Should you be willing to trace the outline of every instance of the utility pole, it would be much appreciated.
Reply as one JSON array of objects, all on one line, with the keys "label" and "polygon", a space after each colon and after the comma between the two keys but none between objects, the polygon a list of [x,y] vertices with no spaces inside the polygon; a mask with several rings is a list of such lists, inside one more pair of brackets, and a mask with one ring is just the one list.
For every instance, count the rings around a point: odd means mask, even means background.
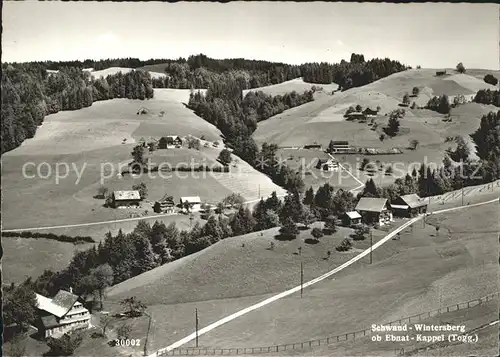
[{"label": "utility pole", "polygon": [[372,264],[372,258],[373,242],[373,235],[371,230],[370,233],[370,264]]},{"label": "utility pole", "polygon": [[300,265],[300,269],[301,269],[300,273],[301,285],[301,291],[300,289],[301,295],[301,299],[303,295],[303,264],[301,261]]},{"label": "utility pole", "polygon": [[198,311],[196,307],[195,311],[195,315],[196,323],[195,321],[196,327],[196,347],[198,347],[198,324],[199,326]]},{"label": "utility pole", "polygon": [[260,192],[260,183],[258,186],[258,199],[261,199],[262,198]]},{"label": "utility pole", "polygon": [[462,180],[461,195],[461,202],[462,202],[461,204],[463,207],[464,203],[464,191],[463,182]]},{"label": "utility pole", "polygon": [[147,348],[149,336],[151,325],[152,316],[145,312],[143,313],[149,318],[148,327],[146,339],[144,345],[144,356],[147,356]]}]

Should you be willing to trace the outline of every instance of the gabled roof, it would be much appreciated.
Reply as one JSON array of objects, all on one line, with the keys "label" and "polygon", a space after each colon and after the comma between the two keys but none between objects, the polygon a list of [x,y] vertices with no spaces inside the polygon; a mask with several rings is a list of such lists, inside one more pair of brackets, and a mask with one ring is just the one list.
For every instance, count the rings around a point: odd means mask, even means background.
[{"label": "gabled roof", "polygon": [[425,203],[425,200],[421,198],[416,194],[411,194],[407,195],[400,196],[400,198],[411,208],[416,208],[421,207],[427,205],[427,203]]},{"label": "gabled roof", "polygon": [[115,201],[116,200],[131,200],[135,199],[139,200],[141,199],[139,191],[114,191],[113,193]]},{"label": "gabled roof", "polygon": [[370,198],[365,197],[361,198],[357,205],[355,209],[358,211],[381,212],[382,212],[383,209],[387,202],[387,199],[383,198]]},{"label": "gabled roof", "polygon": [[199,196],[193,196],[189,197],[181,197],[181,201],[183,202],[194,203],[201,203],[201,200]]},{"label": "gabled roof", "polygon": [[356,211],[352,211],[350,212],[346,212],[346,214],[350,219],[354,219],[361,218],[361,215]]},{"label": "gabled roof", "polygon": [[173,203],[174,201],[172,196],[168,194],[166,194],[159,200],[157,201],[161,203],[166,202],[171,202]]},{"label": "gabled roof", "polygon": [[348,141],[332,141],[332,144],[335,145],[349,145]]},{"label": "gabled roof", "polygon": [[78,299],[78,296],[74,294],[64,290],[59,290],[59,291],[53,299],[52,298],[53,303],[54,303],[66,309],[67,311],[71,309]]},{"label": "gabled roof", "polygon": [[37,294],[36,295],[38,305],[38,309],[43,310],[49,313],[58,317],[60,317],[64,316],[69,309],[67,309],[53,302],[53,300],[44,296]]}]

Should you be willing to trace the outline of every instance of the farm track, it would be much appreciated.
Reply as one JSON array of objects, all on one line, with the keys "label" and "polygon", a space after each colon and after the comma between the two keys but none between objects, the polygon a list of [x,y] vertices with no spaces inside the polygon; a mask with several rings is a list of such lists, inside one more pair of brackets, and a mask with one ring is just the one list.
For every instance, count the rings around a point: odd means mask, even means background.
[{"label": "farm track", "polygon": [[[303,284],[303,286],[297,286],[279,294],[273,296],[256,304],[241,310],[217,321],[195,332],[176,342],[149,355],[148,357],[156,357],[181,346],[193,340],[199,336],[209,332],[214,329],[239,317],[299,291],[312,285],[324,280],[346,268],[372,252],[393,238],[397,234],[418,221],[424,217],[424,215],[419,215],[391,232],[372,246],[345,263],[326,273],[310,281]],[[497,198],[492,200],[474,204],[445,209],[432,212],[432,215],[458,210],[490,204],[499,202]]]}]

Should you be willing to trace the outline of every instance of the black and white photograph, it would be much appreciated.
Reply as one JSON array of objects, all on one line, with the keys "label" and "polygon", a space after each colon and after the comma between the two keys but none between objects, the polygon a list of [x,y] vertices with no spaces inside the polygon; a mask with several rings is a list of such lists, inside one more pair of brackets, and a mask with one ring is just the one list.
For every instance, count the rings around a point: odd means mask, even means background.
[{"label": "black and white photograph", "polygon": [[289,357],[499,356],[500,180],[500,5],[492,3],[412,3],[244,1],[210,2],[3,1],[2,8],[1,95],[1,258],[3,355],[11,357],[71,356],[82,357],[245,356]]}]

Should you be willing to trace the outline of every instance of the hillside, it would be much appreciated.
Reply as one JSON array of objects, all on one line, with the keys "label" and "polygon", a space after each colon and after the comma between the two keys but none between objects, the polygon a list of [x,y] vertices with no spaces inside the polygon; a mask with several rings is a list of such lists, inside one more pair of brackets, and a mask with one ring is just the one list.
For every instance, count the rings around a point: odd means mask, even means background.
[{"label": "hillside", "polygon": [[301,93],[308,90],[311,90],[313,86],[317,88],[322,88],[322,91],[329,94],[338,89],[338,85],[333,83],[331,84],[315,84],[304,82],[302,78],[299,78],[287,81],[282,83],[268,86],[245,90],[243,91],[243,95],[245,95],[251,91],[261,91],[267,94],[272,96],[281,95],[295,91],[298,93]]},{"label": "hillside", "polygon": [[[102,207],[103,202],[93,198],[100,184],[101,166],[106,174],[114,167],[114,175],[105,179],[104,184],[111,190],[119,188],[126,189],[141,181],[148,182],[149,199],[153,201],[168,192],[172,193],[177,202],[181,195],[200,195],[204,201],[215,203],[234,191],[251,200],[258,199],[259,187],[262,196],[281,189],[272,183],[269,179],[241,161],[231,174],[207,175],[203,177],[174,178],[166,180],[144,176],[133,179],[129,177],[117,178],[118,165],[124,165],[131,160],[131,152],[137,141],[169,135],[192,136],[206,139],[208,147],[204,147],[204,140],[200,151],[192,149],[164,150],[164,160],[174,165],[180,162],[190,165],[191,161],[210,164],[215,162],[221,148],[212,148],[212,142],[221,140],[220,131],[194,114],[181,103],[188,91],[155,90],[156,98],[146,101],[118,99],[95,103],[90,107],[75,111],[67,111],[49,115],[38,129],[34,138],[26,140],[21,146],[3,156],[2,175],[4,191],[3,200],[3,229],[85,223],[131,217],[123,210],[112,210]],[[27,170],[27,174],[37,176],[37,167],[45,178],[22,179],[22,166],[28,162],[34,163]],[[57,164],[61,178],[56,183],[55,172]],[[147,114],[137,115],[138,110],[143,107],[147,109]],[[30,200],[20,199],[28,194]]]},{"label": "hillside", "polygon": [[[372,323],[381,323],[495,292],[497,255],[493,248],[497,240],[496,235],[481,227],[498,228],[498,215],[487,215],[494,206],[490,205],[441,214],[431,218],[424,227],[419,223],[403,232],[400,240],[391,240],[375,251],[373,265],[365,258],[334,277],[304,291],[304,299],[296,294],[243,316],[200,337],[201,347],[253,347],[298,342],[366,328]],[[134,296],[147,303],[155,318],[155,347],[163,347],[178,340],[192,332],[192,324],[178,318],[198,308],[204,326],[252,304],[270,297],[269,293],[278,293],[299,284],[299,263],[303,260],[305,282],[339,265],[369,246],[368,240],[354,242],[355,249],[347,254],[333,251],[330,260],[323,260],[325,250],[349,233],[342,229],[333,237],[325,236],[316,246],[303,243],[309,232],[303,230],[300,237],[293,241],[275,241],[276,246],[273,251],[267,250],[276,230],[265,231],[263,237],[255,233],[223,240],[203,251],[155,269],[117,285],[110,290],[108,296],[112,303],[129,296]],[[374,243],[387,233],[374,231]],[[142,331],[148,327],[145,319],[137,328]],[[442,229],[437,236],[434,227],[439,222]],[[299,245],[303,247],[301,256],[295,254]],[[194,346],[192,341],[184,347]],[[301,329],[294,328],[300,323]]]}]

